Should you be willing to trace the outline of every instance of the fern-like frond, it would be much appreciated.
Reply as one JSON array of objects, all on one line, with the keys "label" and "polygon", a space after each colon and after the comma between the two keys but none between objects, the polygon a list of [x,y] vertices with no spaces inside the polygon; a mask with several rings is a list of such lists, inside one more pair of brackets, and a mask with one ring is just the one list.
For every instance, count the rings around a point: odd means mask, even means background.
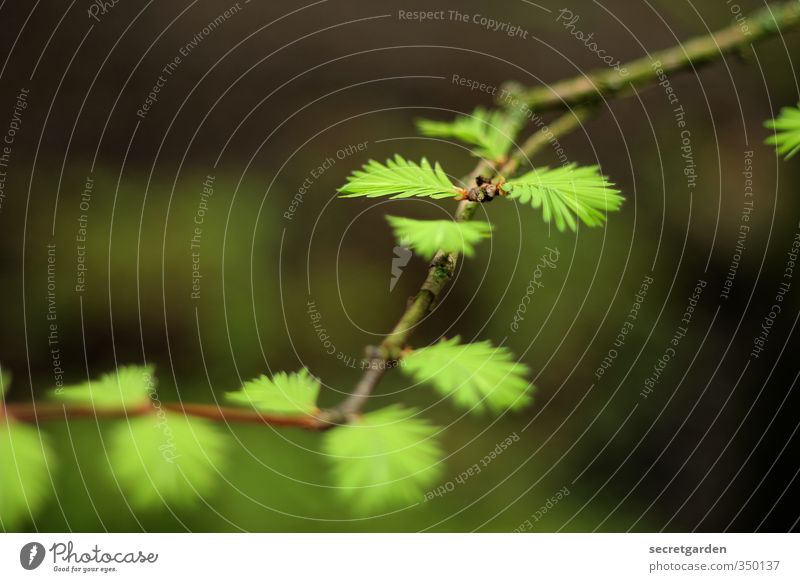
[{"label": "fern-like frond", "polygon": [[393,505],[413,504],[422,500],[426,488],[431,486],[440,478],[442,471],[442,450],[435,438],[438,429],[425,420],[416,416],[419,411],[394,405],[377,411],[365,414],[356,421],[329,431],[324,434],[323,449],[333,464],[333,477],[339,493],[353,508],[362,513]]},{"label": "fern-like frond", "polygon": [[765,126],[771,129],[775,132],[766,139],[765,143],[771,145],[775,145],[778,153],[788,159],[794,156],[800,149],[800,105],[797,107],[783,107],[778,118],[765,122]]},{"label": "fern-like frond", "polygon": [[498,413],[522,408],[531,402],[532,385],[526,378],[530,369],[524,364],[516,362],[513,354],[506,347],[494,347],[489,341],[461,344],[459,336],[421,349],[415,350],[403,358],[401,369],[419,382],[431,384],[439,393],[452,399],[456,405],[474,412],[488,410]]},{"label": "fern-like frond", "polygon": [[373,160],[369,161],[363,168],[352,173],[347,182],[339,191],[343,198],[392,196],[392,198],[428,197],[436,199],[455,197],[457,190],[437,162],[432,166],[424,157],[418,165],[397,155],[392,159],[387,160],[385,165]]},{"label": "fern-like frond", "polygon": [[296,373],[289,374],[282,372],[275,374],[271,379],[263,375],[245,383],[240,391],[226,393],[225,397],[231,403],[248,406],[265,413],[284,414],[310,414],[317,410],[316,402],[320,387],[320,381],[304,369]]},{"label": "fern-like frond", "polygon": [[400,245],[412,248],[418,255],[431,260],[439,249],[449,253],[459,253],[469,257],[473,256],[475,246],[480,240],[490,237],[492,228],[490,224],[478,221],[460,222],[449,220],[419,220],[402,217],[386,216]]},{"label": "fern-like frond", "polygon": [[469,115],[459,115],[454,121],[442,122],[424,119],[417,120],[416,125],[422,135],[433,137],[452,138],[474,146],[472,150],[474,155],[494,161],[500,161],[505,159],[523,123],[523,116],[510,111],[502,110],[489,111],[479,106]]},{"label": "fern-like frond", "polygon": [[129,503],[136,508],[150,509],[167,505],[185,506],[197,503],[213,491],[219,481],[218,474],[222,472],[226,453],[225,438],[210,421],[199,419],[188,419],[176,412],[132,419],[114,426],[109,436],[109,461],[115,479]]},{"label": "fern-like frond", "polygon": [[624,199],[605,176],[600,174],[598,166],[590,166],[578,167],[575,163],[557,168],[547,168],[536,170],[502,184],[501,188],[509,197],[542,209],[544,222],[554,221],[557,229],[562,232],[567,226],[574,232],[577,228],[576,217],[589,227],[603,225],[607,212],[619,210]]},{"label": "fern-like frond", "polygon": [[46,435],[34,428],[9,419],[0,421],[0,528],[6,531],[15,529],[23,522],[35,514],[45,502],[48,494],[52,489],[50,474],[55,468],[55,458],[51,451]]},{"label": "fern-like frond", "polygon": [[149,399],[149,394],[155,387],[155,383],[152,366],[124,366],[115,371],[102,375],[99,379],[51,391],[51,396],[65,403],[80,404],[101,409],[133,408],[147,403]]}]

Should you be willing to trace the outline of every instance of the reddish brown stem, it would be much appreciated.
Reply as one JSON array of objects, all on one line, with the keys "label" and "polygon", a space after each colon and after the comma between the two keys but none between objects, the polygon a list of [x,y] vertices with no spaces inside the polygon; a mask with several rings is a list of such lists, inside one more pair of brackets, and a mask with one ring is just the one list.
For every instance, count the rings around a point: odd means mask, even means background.
[{"label": "reddish brown stem", "polygon": [[153,409],[149,404],[130,409],[118,408],[100,408],[84,405],[73,405],[47,401],[45,402],[23,403],[7,403],[4,408],[5,416],[24,422],[37,422],[53,420],[61,420],[87,418],[94,418],[115,419],[145,415]]},{"label": "reddish brown stem", "polygon": [[[33,423],[54,420],[95,419],[115,419],[139,417],[154,413],[158,410],[149,403],[132,408],[96,408],[91,406],[66,404],[51,402],[41,403],[12,403],[0,408],[0,418],[6,416],[18,421]],[[317,415],[277,415],[263,414],[253,410],[225,407],[209,404],[192,404],[168,403],[163,405],[163,409],[219,422],[243,422],[285,427],[295,427],[311,430],[319,430],[332,426],[334,419],[322,411]]]},{"label": "reddish brown stem", "polygon": [[261,424],[286,427],[295,427],[313,430],[318,430],[328,427],[331,423],[326,413],[320,412],[316,415],[278,415],[264,414],[254,410],[219,406],[210,404],[177,404],[164,404],[165,409],[183,413],[189,416],[204,418],[211,420],[229,422],[239,422]]}]

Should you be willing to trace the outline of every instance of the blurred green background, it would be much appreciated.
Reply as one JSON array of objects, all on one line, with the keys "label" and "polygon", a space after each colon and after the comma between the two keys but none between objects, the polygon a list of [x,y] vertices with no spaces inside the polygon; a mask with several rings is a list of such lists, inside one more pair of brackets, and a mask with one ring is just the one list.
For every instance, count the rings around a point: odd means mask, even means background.
[{"label": "blurred green background", "polygon": [[[475,162],[460,145],[416,137],[412,121],[421,115],[441,120],[492,102],[492,96],[451,83],[454,74],[496,86],[509,79],[533,86],[597,68],[599,59],[555,20],[562,6],[546,2],[396,2],[246,3],[187,52],[144,117],[136,115],[166,65],[233,2],[120,3],[94,22],[83,9],[52,4],[3,6],[1,121],[10,116],[20,87],[31,93],[13,150],[0,217],[0,360],[15,377],[9,400],[27,401],[54,385],[48,341],[47,244],[55,244],[57,324],[66,382],[76,383],[122,364],[155,363],[162,401],[212,402],[255,375],[305,367],[324,380],[322,403],[331,405],[354,386],[360,372],[346,364],[389,330],[425,275],[426,262],[413,258],[390,291],[393,242],[384,214],[441,218],[454,212],[455,202],[336,200],[335,189],[362,163],[394,154],[438,160],[456,178],[471,170]],[[601,166],[628,198],[606,228],[562,234],[544,227],[538,211],[501,202],[479,209],[496,227],[492,240],[459,269],[455,284],[414,336],[417,347],[453,335],[504,342],[534,371],[538,399],[529,410],[500,418],[465,415],[394,373],[388,374],[368,409],[399,401],[421,407],[444,431],[448,479],[454,479],[515,432],[521,438],[480,473],[442,497],[385,516],[356,519],[334,494],[317,434],[258,426],[221,426],[234,438],[215,493],[187,507],[133,512],[109,478],[100,428],[93,422],[47,423],[60,458],[53,501],[24,527],[31,530],[288,531],[509,531],[519,527],[565,486],[570,492],[533,524],[533,531],[782,530],[796,528],[796,440],[796,288],[773,328],[764,354],[744,364],[775,295],[798,224],[800,162],[778,162],[761,123],[799,99],[794,61],[800,35],[790,34],[694,73],[669,77],[685,111],[699,184],[689,193],[673,110],[660,87],[609,103],[596,117],[561,142],[570,161]],[[728,3],[573,1],[569,7],[601,46],[623,62],[735,21]],[[479,14],[523,27],[529,37],[513,38],[472,23],[403,21],[397,11],[423,9]],[[697,280],[708,282],[688,331],[651,396],[639,396],[680,321]],[[720,297],[736,248],[744,198],[746,157],[751,150],[754,193],[751,227],[728,300]],[[654,277],[634,327],[606,374],[596,376],[646,276]],[[509,327],[538,262],[547,247],[560,251],[556,268],[545,271],[518,332]],[[206,178],[215,176],[199,244],[200,298],[192,299],[192,236]],[[87,214],[86,291],[76,292],[79,215]],[[313,300],[336,353],[321,345],[306,310]],[[88,211],[79,207],[87,176],[95,182]],[[338,160],[336,151],[366,141],[366,149]],[[558,163],[551,147],[535,158],[537,166]],[[288,220],[292,200],[308,178],[311,183]],[[744,12],[764,3],[740,1]]]}]

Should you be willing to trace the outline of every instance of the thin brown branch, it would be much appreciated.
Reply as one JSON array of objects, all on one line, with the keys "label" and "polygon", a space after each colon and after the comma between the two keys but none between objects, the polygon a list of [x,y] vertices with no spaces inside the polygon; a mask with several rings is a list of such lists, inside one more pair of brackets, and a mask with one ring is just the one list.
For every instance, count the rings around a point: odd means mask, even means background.
[{"label": "thin brown branch", "polygon": [[43,402],[23,403],[8,403],[0,409],[0,413],[5,411],[5,415],[19,421],[35,423],[53,420],[64,420],[90,418],[117,419],[121,418],[141,416],[150,412],[153,408],[149,403],[129,409],[123,407],[117,408],[106,408],[80,404],[67,404],[50,401]]},{"label": "thin brown branch", "polygon": [[628,73],[623,75],[615,69],[597,70],[549,85],[529,89],[519,87],[512,83],[506,84],[506,91],[514,95],[533,110],[538,111],[564,109],[577,105],[599,101],[603,98],[631,92],[636,88],[655,84],[662,72],[667,75],[691,69],[720,59],[725,55],[737,52],[757,42],[800,27],[800,2],[793,0],[771,4],[749,14],[745,17],[746,29],[739,21],[710,34],[696,37],[665,50],[659,51],[620,66],[618,70],[624,70]]},{"label": "thin brown branch", "polygon": [[[431,262],[426,278],[417,294],[410,300],[406,309],[392,331],[384,339],[370,360],[370,365],[363,375],[353,393],[334,410],[337,415],[336,421],[344,420],[360,411],[384,375],[386,370],[396,361],[417,326],[428,314],[454,275],[459,257],[459,253],[447,253],[440,250]],[[501,175],[511,175],[521,163],[537,153],[553,139],[568,133],[577,127],[588,117],[589,111],[581,109],[565,114],[548,126],[542,128],[530,136],[511,159],[498,170]],[[456,221],[468,221],[473,217],[479,203],[466,200],[462,200],[459,204],[456,213]],[[487,171],[495,173],[489,163],[483,160],[463,182],[468,184],[474,181],[476,177]]]},{"label": "thin brown branch", "polygon": [[[654,85],[662,73],[670,74],[711,62],[756,42],[800,26],[800,2],[794,0],[770,5],[747,16],[749,34],[737,23],[711,34],[694,39],[624,65],[629,75],[621,76],[614,70],[596,71],[546,87],[510,89],[514,96],[533,110],[572,109],[551,124],[532,134],[512,157],[496,171],[488,162],[482,161],[464,181],[467,185],[472,184],[477,176],[488,173],[509,177],[554,138],[564,135],[575,129],[597,110],[592,106],[605,97],[619,95],[647,85]],[[417,294],[411,299],[398,322],[377,348],[371,349],[367,368],[352,393],[339,406],[310,415],[267,415],[251,410],[200,404],[165,404],[163,408],[192,416],[223,422],[247,422],[312,430],[323,430],[347,421],[359,413],[388,368],[393,367],[417,326],[427,316],[454,275],[459,254],[439,251],[432,261],[425,280]],[[27,422],[81,418],[122,418],[153,413],[151,404],[133,409],[100,409],[83,405],[65,405],[60,403],[8,404],[4,407],[0,401],[0,421],[6,416]],[[456,213],[456,220],[467,221],[474,216],[478,203],[462,199]]]},{"label": "thin brown branch", "polygon": [[[47,401],[38,403],[10,403],[0,408],[0,420],[5,416],[21,422],[35,423],[56,420],[97,419],[111,419],[134,418],[156,413],[158,409],[148,402],[143,405],[130,408],[107,408]],[[285,427],[296,427],[311,430],[320,430],[332,425],[324,412],[314,415],[275,415],[263,414],[253,410],[206,404],[193,404],[167,403],[162,405],[164,410],[182,413],[188,416],[202,418],[219,422],[251,423]]]},{"label": "thin brown branch", "polygon": [[[621,76],[614,70],[601,70],[550,86],[521,91],[513,90],[516,99],[533,110],[573,108],[549,125],[532,134],[519,149],[497,172],[507,178],[553,139],[566,134],[580,126],[595,110],[594,104],[604,96],[613,96],[634,88],[656,83],[661,72],[672,73],[713,61],[759,40],[771,37],[800,25],[800,2],[795,0],[769,6],[753,13],[748,18],[749,30],[748,34],[737,23],[706,36],[695,38],[671,48],[631,62],[624,66],[629,75]],[[428,313],[441,293],[452,278],[457,264],[458,254],[439,252],[434,258],[421,289],[409,304],[395,328],[380,345],[380,356],[375,360],[379,365],[392,361],[399,354],[415,328]],[[368,370],[362,378],[352,396],[345,400],[338,410],[351,415],[359,411],[384,374]],[[461,201],[455,218],[460,221],[471,220],[478,203]],[[491,166],[482,161],[471,175],[463,180],[469,185],[478,174]]]},{"label": "thin brown branch", "polygon": [[213,404],[201,404],[172,403],[163,405],[165,409],[182,413],[188,416],[203,418],[216,421],[239,423],[251,423],[285,427],[294,427],[312,430],[319,430],[331,425],[325,413],[321,411],[314,415],[299,414],[295,415],[285,415],[265,414],[254,410],[241,408],[225,407]]},{"label": "thin brown branch", "polygon": [[334,413],[328,418],[332,422],[347,422],[354,415],[359,413],[372,393],[375,387],[380,381],[385,373],[387,360],[381,357],[370,358],[370,367],[365,371],[356,387],[351,394],[334,409]]}]

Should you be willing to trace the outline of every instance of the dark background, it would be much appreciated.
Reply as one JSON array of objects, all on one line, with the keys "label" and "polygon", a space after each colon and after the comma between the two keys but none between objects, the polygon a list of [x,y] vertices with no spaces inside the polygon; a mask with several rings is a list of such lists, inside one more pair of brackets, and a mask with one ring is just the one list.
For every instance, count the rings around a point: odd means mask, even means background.
[{"label": "dark background", "polygon": [[[211,402],[249,377],[306,366],[325,381],[322,403],[334,403],[360,376],[321,346],[305,310],[313,299],[337,352],[356,358],[390,328],[426,273],[425,262],[414,258],[389,292],[394,242],[382,216],[388,213],[441,218],[455,203],[335,200],[335,189],[364,161],[398,154],[439,160],[454,177],[466,174],[475,163],[459,145],[416,137],[412,120],[420,116],[442,119],[492,103],[491,96],[452,84],[454,74],[495,85],[511,79],[531,86],[570,77],[603,64],[555,20],[559,9],[569,7],[606,52],[625,61],[731,23],[735,14],[726,2],[645,1],[499,2],[240,2],[241,9],[191,50],[168,80],[144,120],[136,116],[163,67],[231,2],[120,2],[95,22],[87,16],[88,1],[6,2],[0,10],[0,129],[4,130],[21,87],[31,92],[13,150],[0,218],[0,360],[16,379],[9,398],[24,401],[54,385],[47,338],[47,246],[57,245],[57,322],[67,382],[78,382],[125,363],[155,363],[162,399]],[[96,424],[47,425],[61,457],[56,498],[28,529],[343,531],[380,530],[511,531],[565,486],[570,493],[535,524],[535,531],[783,531],[797,528],[797,280],[759,358],[748,356],[778,289],[800,214],[797,192],[800,161],[780,162],[765,140],[763,121],[799,99],[793,55],[800,35],[788,34],[698,71],[669,77],[685,111],[699,185],[687,191],[679,130],[662,88],[613,101],[579,130],[561,140],[570,161],[601,166],[628,198],[621,213],[611,216],[606,228],[569,233],[550,232],[536,211],[504,203],[482,208],[497,230],[466,265],[433,316],[420,327],[415,346],[453,335],[506,342],[534,371],[538,394],[535,406],[498,419],[463,415],[425,391],[409,391],[401,374],[388,374],[369,409],[398,401],[423,407],[446,431],[447,480],[459,475],[515,431],[521,439],[481,473],[442,498],[384,517],[357,521],[333,494],[315,434],[250,426],[223,427],[237,438],[216,494],[189,508],[132,514],[105,480]],[[471,23],[401,21],[397,10],[455,9],[523,26],[529,38],[512,38]],[[644,382],[667,347],[698,279],[708,281],[688,331],[651,396],[640,397]],[[191,299],[192,260],[189,242],[205,176],[216,176],[201,242],[201,298]],[[743,205],[745,154],[752,150],[754,208],[729,299],[719,296],[736,249]],[[633,331],[605,376],[594,377],[647,275],[654,278]],[[95,181],[88,217],[86,291],[75,292],[79,203],[87,175]],[[559,249],[559,265],[546,273],[517,334],[508,328],[545,247]],[[314,181],[290,221],[283,216],[308,174],[342,147],[367,141],[367,150],[338,161]],[[558,161],[548,148],[534,159],[539,166]],[[740,1],[745,12],[764,3]]]}]

